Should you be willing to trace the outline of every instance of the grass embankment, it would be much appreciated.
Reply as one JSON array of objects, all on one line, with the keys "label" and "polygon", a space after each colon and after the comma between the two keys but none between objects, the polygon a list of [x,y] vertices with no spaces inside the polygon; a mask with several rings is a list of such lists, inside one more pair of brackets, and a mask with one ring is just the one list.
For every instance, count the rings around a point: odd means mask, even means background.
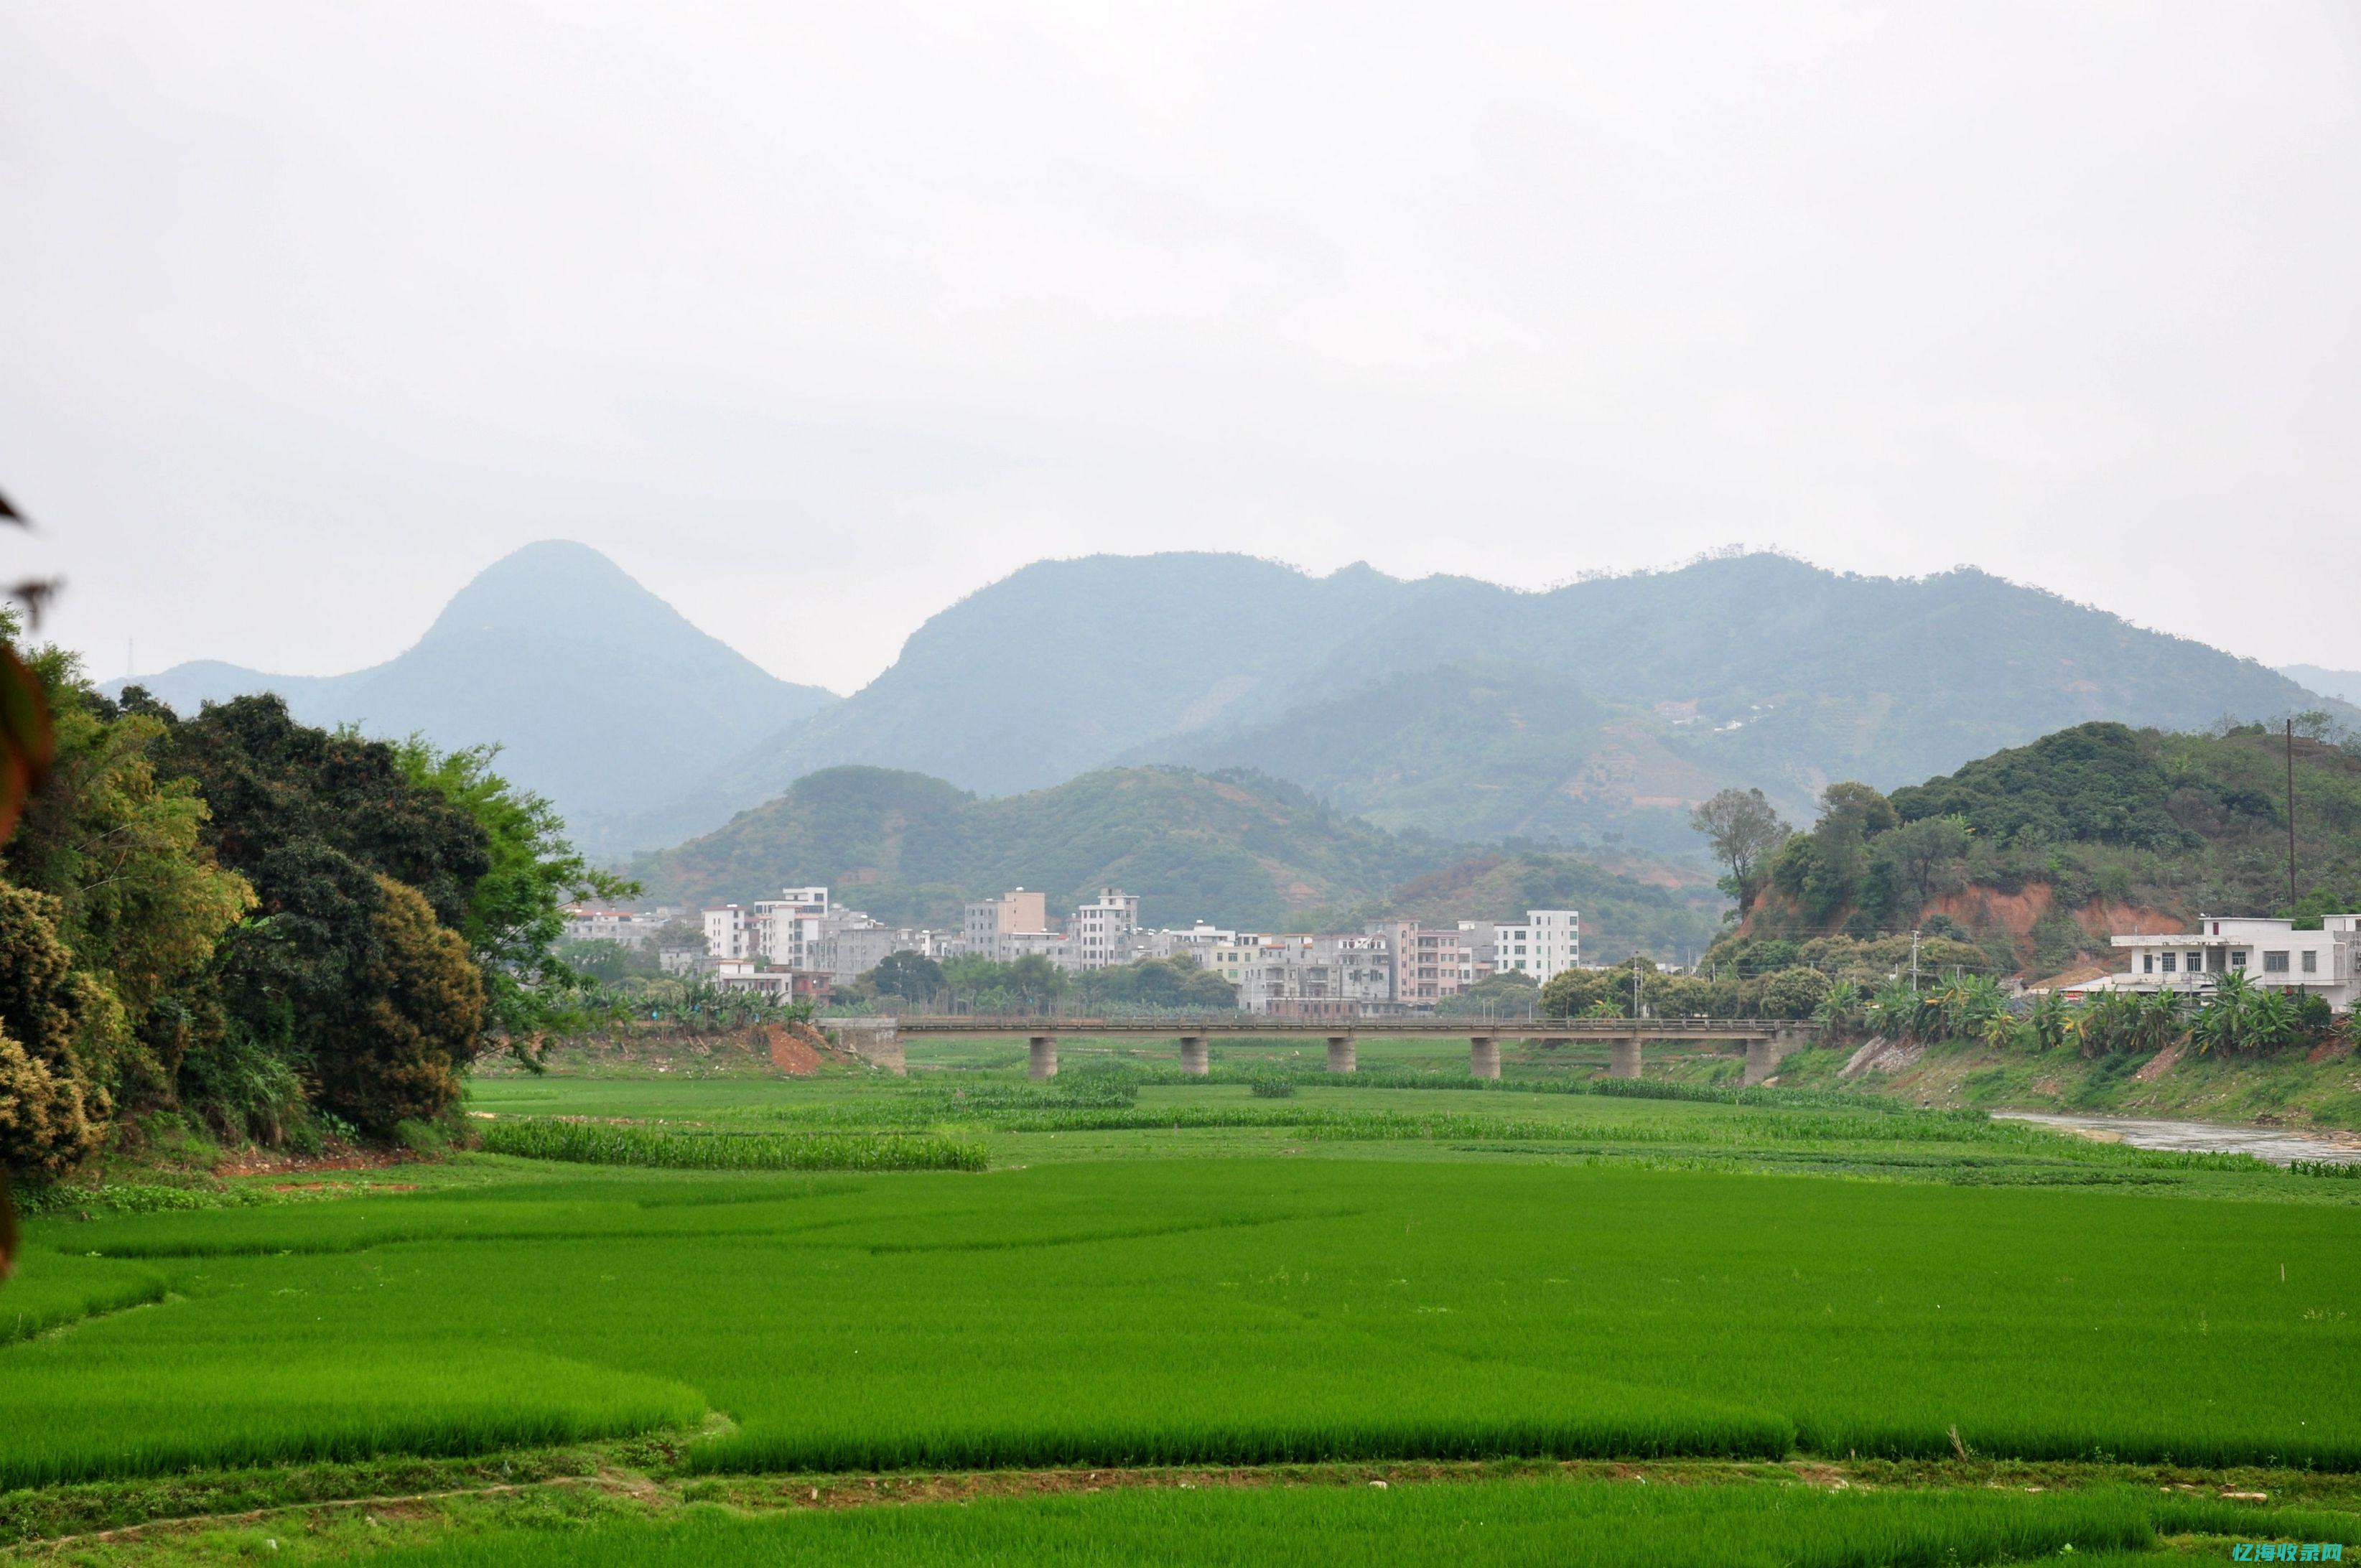
[{"label": "grass embankment", "polygon": [[1929,1046],[1915,1063],[1896,1073],[1868,1074],[1847,1085],[1837,1076],[1850,1051],[1817,1047],[1782,1063],[1781,1085],[1810,1089],[1839,1088],[1950,1108],[2046,1110],[2361,1131],[2361,1057],[2349,1050],[2326,1053],[2317,1062],[2302,1052],[2268,1058],[2181,1057],[2145,1081],[2137,1074],[2151,1058],[2141,1055],[2086,1058],[2063,1052],[2034,1057],[1956,1040]]}]

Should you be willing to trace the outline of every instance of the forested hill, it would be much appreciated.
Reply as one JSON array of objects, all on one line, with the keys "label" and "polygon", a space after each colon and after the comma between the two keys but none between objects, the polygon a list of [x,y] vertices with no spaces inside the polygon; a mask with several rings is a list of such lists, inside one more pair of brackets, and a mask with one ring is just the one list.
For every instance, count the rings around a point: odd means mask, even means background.
[{"label": "forested hill", "polygon": [[1167,767],[1100,770],[1048,790],[985,800],[921,773],[844,766],[804,777],[783,795],[700,839],[643,859],[632,869],[653,897],[707,905],[775,896],[783,886],[828,883],[842,902],[891,921],[956,925],[961,900],[1024,886],[1044,891],[1060,913],[1111,884],[1142,896],[1142,917],[1152,926],[1185,926],[1196,920],[1260,930],[1346,927],[1395,912],[1435,919],[1519,914],[1532,902],[1579,907],[1602,955],[1675,945],[1698,951],[1719,924],[1720,899],[1709,888],[1653,885],[1563,855],[1486,852],[1420,835],[1393,835],[1331,808],[1296,787],[1247,773],[1204,773]]},{"label": "forested hill", "polygon": [[1859,935],[1915,927],[1965,935],[2045,973],[2077,957],[2105,954],[2111,931],[2178,928],[2199,915],[2311,915],[2361,908],[2361,741],[2329,740],[2323,726],[2293,741],[2297,899],[2291,911],[2288,890],[2288,746],[2281,735],[2253,725],[2221,734],[2187,734],[2097,722],[2059,731],[1886,796],[1850,784],[1832,791],[1813,830],[1792,837],[1773,861],[1769,888],[1746,921],[1750,936]]}]

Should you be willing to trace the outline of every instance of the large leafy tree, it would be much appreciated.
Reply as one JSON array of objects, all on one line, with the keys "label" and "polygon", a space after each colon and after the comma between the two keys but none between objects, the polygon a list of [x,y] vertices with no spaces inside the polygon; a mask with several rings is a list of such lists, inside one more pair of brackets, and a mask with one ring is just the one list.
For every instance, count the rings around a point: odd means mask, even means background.
[{"label": "large leafy tree", "polygon": [[1793,830],[1759,788],[1741,789],[1725,788],[1690,811],[1690,826],[1707,838],[1716,859],[1728,869],[1723,885],[1743,915],[1768,879],[1771,859]]},{"label": "large leafy tree", "polygon": [[255,899],[245,879],[221,866],[202,840],[209,812],[192,780],[159,776],[155,759],[168,727],[151,713],[124,713],[87,685],[72,655],[46,649],[33,656],[55,722],[55,755],[44,790],[30,804],[0,860],[11,882],[57,899],[57,928],[80,970],[108,989],[123,1006],[133,1039],[112,1089],[139,1099],[168,1091],[196,1032],[192,1023],[215,951]]},{"label": "large leafy tree", "polygon": [[[461,933],[478,885],[495,868],[491,838],[471,812],[439,789],[413,781],[394,747],[295,723],[277,696],[242,697],[181,720],[135,690],[125,695],[127,709],[157,716],[167,727],[162,756],[170,769],[192,780],[212,808],[203,838],[219,859],[252,883],[258,911],[224,947],[214,973],[232,1047],[285,1065],[309,1087],[313,1103],[371,1133],[385,1133],[400,1119],[445,1111],[457,1098],[457,1070],[475,1056],[484,1012],[480,985]],[[422,918],[449,940],[430,940]]]},{"label": "large leafy tree", "polygon": [[942,966],[934,959],[916,951],[899,951],[888,954],[864,977],[878,995],[897,997],[906,1001],[924,1002],[943,990],[946,979]]},{"label": "large leafy tree", "polygon": [[548,799],[516,786],[493,769],[499,749],[486,745],[440,752],[416,735],[394,750],[404,773],[418,787],[434,792],[468,817],[485,835],[489,866],[469,888],[457,927],[485,984],[485,1026],[506,1040],[522,1059],[534,1062],[533,1041],[567,1023],[588,976],[566,962],[559,946],[566,904],[590,898],[611,900],[636,896],[639,883],[589,865],[568,842],[562,819]]},{"label": "large leafy tree", "polygon": [[459,1074],[475,1058],[481,1034],[486,995],[478,969],[468,958],[466,939],[440,923],[419,891],[382,874],[375,878],[378,901],[370,918],[371,950],[359,970],[346,1048],[324,1056],[316,1065],[321,1097],[327,1106],[367,1130],[385,1134],[405,1120],[439,1118],[455,1105],[463,1091]]},{"label": "large leafy tree", "polygon": [[108,1049],[121,1028],[121,1010],[108,994],[72,968],[73,956],[57,935],[58,901],[44,894],[0,883],[0,1169],[58,1175],[87,1157],[103,1135],[112,1106],[95,1056]]}]

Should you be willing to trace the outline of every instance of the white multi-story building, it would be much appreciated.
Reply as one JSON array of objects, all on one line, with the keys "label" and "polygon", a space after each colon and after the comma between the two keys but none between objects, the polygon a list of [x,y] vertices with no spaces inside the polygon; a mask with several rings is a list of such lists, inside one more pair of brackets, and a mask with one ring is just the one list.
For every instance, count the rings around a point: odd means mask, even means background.
[{"label": "white multi-story building", "polygon": [[1135,934],[1138,931],[1138,898],[1114,888],[1103,888],[1096,901],[1078,906],[1067,923],[1067,937],[1062,961],[1075,970],[1103,969],[1129,961]]},{"label": "white multi-story building", "polygon": [[785,888],[778,899],[760,901],[753,907],[753,918],[759,929],[759,956],[774,965],[793,969],[809,969],[810,948],[835,916],[828,887]]},{"label": "white multi-story building", "polygon": [[2350,1012],[2361,992],[2361,914],[2327,916],[2320,931],[2296,931],[2289,919],[2202,916],[2195,934],[2114,935],[2111,944],[2130,953],[2130,968],[2084,988],[2143,992],[2202,992],[2225,973],[2240,973],[2254,985],[2321,995],[2338,1012]]},{"label": "white multi-story building", "polygon": [[1457,923],[1472,956],[1470,967],[1476,974],[1514,972],[1527,975],[1541,984],[1565,970],[1577,967],[1579,960],[1579,913],[1568,910],[1529,910],[1523,922],[1462,921]]},{"label": "white multi-story building", "polygon": [[1301,1017],[1351,1017],[1392,1004],[1394,986],[1392,959],[1388,938],[1380,932],[1357,935],[1285,935],[1258,937],[1254,947],[1232,948],[1246,958],[1235,966],[1236,1005],[1248,1012]]},{"label": "white multi-story building", "polygon": [[664,928],[681,915],[677,906],[640,912],[572,905],[563,911],[565,938],[571,940],[604,940],[638,948],[655,941]]},{"label": "white multi-story building", "polygon": [[750,960],[761,957],[762,931],[752,908],[734,904],[702,911],[707,953],[711,958],[727,960]]}]

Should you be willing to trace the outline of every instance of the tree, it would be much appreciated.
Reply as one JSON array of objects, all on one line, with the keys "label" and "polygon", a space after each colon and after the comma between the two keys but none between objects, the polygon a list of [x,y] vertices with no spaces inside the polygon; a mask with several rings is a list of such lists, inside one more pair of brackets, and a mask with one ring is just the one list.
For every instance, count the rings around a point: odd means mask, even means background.
[{"label": "tree", "polygon": [[1956,885],[1957,873],[1973,840],[1966,817],[1955,815],[1925,817],[1899,826],[1882,835],[1877,841],[1878,851],[1890,857],[1903,885],[1915,894],[1920,908],[1938,894]]},{"label": "tree", "polygon": [[1839,980],[1829,984],[1811,1015],[1832,1038],[1843,1037],[1856,1029],[1861,1022],[1863,998],[1859,987],[1850,981]]},{"label": "tree", "polygon": [[1455,996],[1436,1004],[1437,1013],[1522,1017],[1538,1006],[1542,989],[1530,975],[1514,970],[1488,974]]},{"label": "tree", "polygon": [[73,655],[45,649],[33,657],[55,719],[57,751],[47,785],[25,815],[5,854],[7,875],[17,883],[58,899],[58,929],[79,968],[106,985],[123,1005],[135,1039],[113,1091],[140,1099],[166,1096],[190,1045],[206,1034],[204,977],[218,947],[256,899],[245,879],[221,866],[202,841],[209,810],[190,779],[159,777],[153,760],[167,729],[152,714],[124,713],[87,686]]},{"label": "tree", "polygon": [[0,1169],[54,1176],[68,1171],[96,1148],[113,1109],[107,1091],[94,1078],[91,1058],[122,1025],[121,1008],[98,986],[72,970],[72,955],[56,934],[57,900],[0,883]]},{"label": "tree", "polygon": [[384,1135],[404,1120],[439,1118],[456,1104],[462,1091],[458,1073],[475,1058],[481,1036],[485,998],[478,970],[468,959],[466,939],[439,923],[418,890],[380,873],[375,880],[379,901],[369,921],[374,950],[355,974],[356,985],[348,1002],[355,1025],[335,1037],[340,1048],[324,1054],[313,1063],[321,1104],[368,1132]]},{"label": "tree", "polygon": [[1813,968],[1797,966],[1776,970],[1762,978],[1757,992],[1758,1016],[1781,1019],[1805,1019],[1812,1016],[1831,988],[1828,978]]},{"label": "tree", "polygon": [[[159,770],[192,779],[211,808],[202,841],[253,886],[258,910],[220,945],[211,973],[224,1023],[216,1049],[183,1064],[181,1091],[222,1125],[256,1124],[255,1093],[273,1082],[308,1085],[311,1102],[377,1135],[425,1106],[447,1108],[456,1096],[456,1069],[475,1056],[476,1041],[454,1032],[483,1027],[482,983],[461,934],[478,884],[494,868],[493,839],[470,810],[437,787],[413,782],[393,747],[294,723],[277,696],[241,697],[182,720],[134,688],[124,695],[126,711],[151,714],[165,725]],[[414,917],[419,907],[449,941],[430,940]],[[262,1104],[258,1119],[268,1126],[283,1122],[282,1107]],[[445,973],[439,956],[455,950],[464,969]],[[458,1001],[473,986],[473,1006]]]},{"label": "tree", "polygon": [[1714,857],[1729,869],[1724,886],[1736,902],[1741,916],[1752,904],[1767,878],[1771,858],[1793,831],[1759,788],[1741,790],[1725,788],[1690,811],[1691,828],[1708,837]]},{"label": "tree", "polygon": [[887,954],[864,978],[877,994],[895,996],[910,1002],[924,1002],[943,990],[946,981],[943,968],[932,959],[914,951],[898,951]]},{"label": "tree", "polygon": [[[1618,994],[1628,1007],[1630,990],[1628,971],[1577,968],[1565,970],[1552,977],[1542,988],[1539,1013],[1542,1017],[1560,1018],[1589,1015],[1599,1003],[1612,1004]],[[1621,981],[1620,992],[1614,983],[1619,977]]]},{"label": "tree", "polygon": [[537,794],[520,789],[492,770],[499,748],[480,745],[441,753],[415,734],[392,750],[412,784],[435,792],[464,812],[484,831],[488,849],[488,867],[469,886],[458,927],[485,983],[487,1023],[529,1067],[539,1065],[533,1041],[573,1022],[566,1007],[584,987],[585,977],[558,952],[566,905],[588,898],[610,901],[637,897],[641,884],[590,866],[571,846],[555,806]]}]

